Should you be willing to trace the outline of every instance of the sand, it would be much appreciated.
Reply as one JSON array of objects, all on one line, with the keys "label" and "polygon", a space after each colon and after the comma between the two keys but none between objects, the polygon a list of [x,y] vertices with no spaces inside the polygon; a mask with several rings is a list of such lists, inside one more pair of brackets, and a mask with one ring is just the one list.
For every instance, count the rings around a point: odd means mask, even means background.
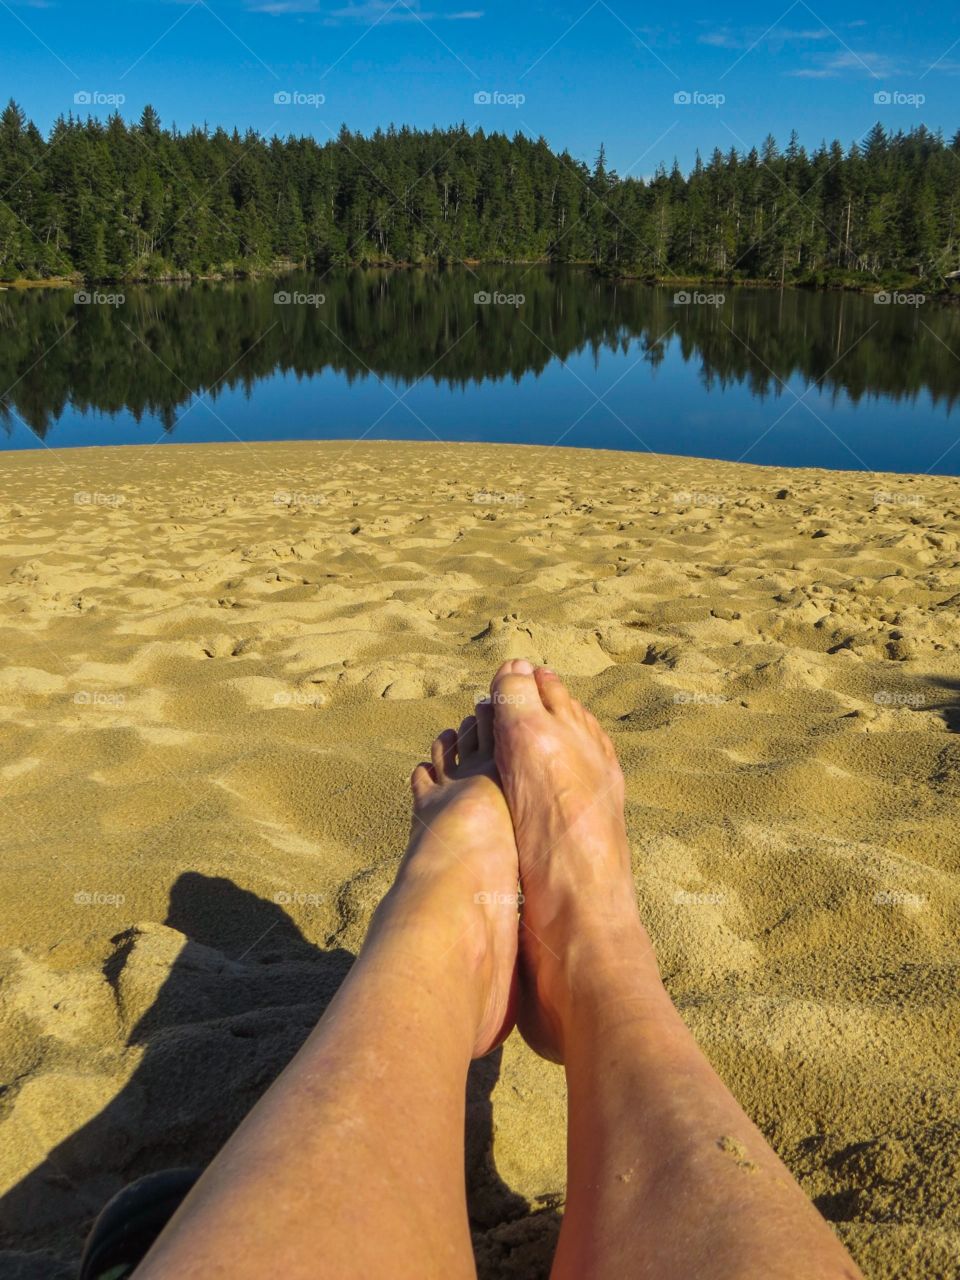
[{"label": "sand", "polygon": [[[377,443],[289,444],[36,451],[0,457],[0,952],[3,1092],[0,1096],[0,1271],[5,1276],[67,1278],[89,1220],[113,1190],[150,1168],[207,1161],[300,1043],[347,969],[406,841],[409,772],[439,728],[459,722],[506,656],[550,661],[611,732],[625,769],[637,893],[671,992],[706,1053],[872,1278],[953,1277],[960,1252],[960,810],[960,480],[753,467],[585,450]],[[468,1162],[481,1276],[545,1276],[564,1193],[564,1078],[513,1037],[471,1079]]]}]

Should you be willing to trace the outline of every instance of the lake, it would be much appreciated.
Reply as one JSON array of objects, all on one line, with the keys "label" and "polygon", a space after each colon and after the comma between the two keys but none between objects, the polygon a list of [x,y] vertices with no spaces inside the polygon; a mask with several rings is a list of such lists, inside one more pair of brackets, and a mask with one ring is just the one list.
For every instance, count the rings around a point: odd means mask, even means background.
[{"label": "lake", "polygon": [[488,266],[431,271],[336,270],[249,281],[146,286],[99,286],[79,302],[69,290],[0,291],[0,447],[13,449],[133,443],[342,438],[508,442],[651,451],[785,465],[960,475],[960,308],[901,295],[882,302],[857,294],[762,289],[666,288],[596,279],[585,270]]}]

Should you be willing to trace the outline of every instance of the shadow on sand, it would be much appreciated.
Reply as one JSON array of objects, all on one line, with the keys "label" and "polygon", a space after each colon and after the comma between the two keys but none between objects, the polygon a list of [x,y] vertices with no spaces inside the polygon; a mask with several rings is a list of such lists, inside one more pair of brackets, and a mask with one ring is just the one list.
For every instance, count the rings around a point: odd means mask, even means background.
[{"label": "shadow on sand", "polygon": [[[117,935],[104,969],[129,1046],[139,1046],[143,1054],[132,1076],[100,1113],[56,1147],[0,1201],[0,1227],[4,1276],[10,1280],[65,1280],[73,1275],[85,1233],[107,1198],[140,1175],[167,1167],[206,1164],[302,1044],[350,969],[354,956],[344,949],[323,950],[310,943],[282,908],[234,885],[232,881],[188,871],[172,885],[165,926],[142,925]],[[557,1230],[553,1213],[524,1219],[530,1206],[501,1181],[492,1162],[492,1090],[499,1077],[500,1050],[473,1064],[467,1086],[466,1156],[469,1211],[481,1257],[480,1275],[517,1275],[507,1261],[512,1252],[527,1253],[531,1231],[522,1229],[521,1220],[536,1228],[539,1255]],[[504,1241],[482,1243],[490,1230]]]},{"label": "shadow on sand", "polygon": [[941,677],[932,677],[928,679],[930,685],[942,691],[942,695],[936,700],[932,700],[928,702],[925,709],[939,712],[948,730],[953,733],[960,733],[960,681],[945,679]]}]

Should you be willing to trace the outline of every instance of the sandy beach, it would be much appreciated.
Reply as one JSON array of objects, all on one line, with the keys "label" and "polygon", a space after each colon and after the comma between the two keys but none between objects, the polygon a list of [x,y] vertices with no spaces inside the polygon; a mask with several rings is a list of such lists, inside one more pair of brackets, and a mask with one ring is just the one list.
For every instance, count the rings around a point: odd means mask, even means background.
[{"label": "sandy beach", "polygon": [[[0,1042],[0,1272],[20,1280],[68,1280],[92,1216],[119,1186],[150,1169],[207,1162],[302,1041],[347,970],[406,843],[409,774],[439,728],[460,723],[505,657],[549,661],[603,722],[623,761],[638,900],[673,998],[710,1059],[873,1280],[948,1280],[960,1252],[960,479],[769,468],[638,454],[506,446],[339,442],[37,450],[0,456]],[[513,1037],[473,1071],[468,1112],[470,1203],[481,1276],[545,1277],[564,1197],[564,1075]]]}]

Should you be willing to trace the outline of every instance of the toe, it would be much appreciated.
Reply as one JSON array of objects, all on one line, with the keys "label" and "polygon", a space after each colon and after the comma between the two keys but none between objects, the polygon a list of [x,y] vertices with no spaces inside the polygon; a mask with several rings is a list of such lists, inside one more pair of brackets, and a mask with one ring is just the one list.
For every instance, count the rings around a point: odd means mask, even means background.
[{"label": "toe", "polygon": [[569,712],[579,724],[585,728],[588,726],[588,717],[591,713],[576,699],[572,697],[569,700]]},{"label": "toe", "polygon": [[411,786],[413,791],[415,802],[420,802],[436,785],[436,779],[432,764],[425,762],[421,762],[415,768],[411,776]]},{"label": "toe", "polygon": [[456,765],[456,754],[458,738],[456,731],[449,729],[444,729],[434,741],[431,748],[431,760],[439,782],[451,777]]},{"label": "toe", "polygon": [[547,709],[555,714],[565,712],[569,708],[571,701],[570,695],[564,684],[552,669],[545,667],[538,667],[535,673],[535,678],[542,702]]},{"label": "toe", "polygon": [[488,698],[477,704],[476,711],[478,743],[480,753],[485,756],[492,754],[494,742],[493,717],[493,706]]},{"label": "toe", "polygon": [[463,720],[458,731],[458,751],[461,763],[465,757],[475,755],[478,749],[478,724],[476,716],[470,715]]},{"label": "toe", "polygon": [[492,683],[501,678],[511,675],[529,676],[533,674],[534,664],[526,659],[511,659],[503,662],[498,669]]},{"label": "toe", "polygon": [[503,664],[497,672],[491,684],[491,699],[497,720],[505,720],[513,718],[531,710],[539,710],[542,706],[532,663],[526,660],[512,660]]}]

